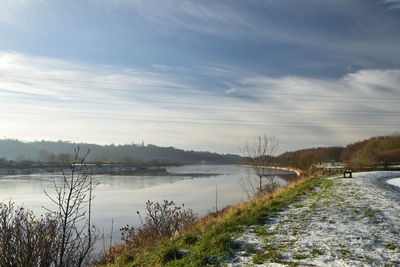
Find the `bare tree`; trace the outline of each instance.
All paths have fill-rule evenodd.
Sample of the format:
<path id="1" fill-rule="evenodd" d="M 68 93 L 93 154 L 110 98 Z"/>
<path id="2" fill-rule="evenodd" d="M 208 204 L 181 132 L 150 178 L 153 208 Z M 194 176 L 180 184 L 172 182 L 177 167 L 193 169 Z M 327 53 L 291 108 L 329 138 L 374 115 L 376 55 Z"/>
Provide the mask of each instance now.
<path id="1" fill-rule="evenodd" d="M 276 187 L 274 167 L 272 165 L 275 155 L 279 146 L 279 144 L 275 137 L 269 137 L 265 135 L 259 135 L 253 138 L 252 142 L 246 142 L 241 150 L 243 156 L 246 157 L 246 164 L 252 169 L 254 173 L 257 178 L 257 182 L 254 181 L 249 174 L 246 178 L 242 178 L 241 183 L 242 190 L 246 193 L 249 198 L 250 199 L 260 195 L 263 191 L 268 190 L 272 190 Z M 264 179 L 266 179 L 268 183 L 264 183 Z"/>
<path id="2" fill-rule="evenodd" d="M 69 266 L 82 266 L 88 259 L 89 255 L 93 249 L 95 243 L 98 238 L 98 233 L 96 229 L 91 223 L 91 212 L 93 196 L 92 194 L 93 188 L 92 176 L 88 171 L 86 167 L 85 160 L 89 151 L 81 158 L 79 146 L 74 152 L 74 159 L 70 166 L 69 172 L 62 171 L 63 180 L 60 184 L 54 183 L 55 196 L 51 196 L 48 192 L 44 192 L 56 206 L 58 210 L 54 211 L 49 210 L 58 218 L 60 227 L 59 234 L 59 240 L 57 256 L 57 262 L 56 266 L 60 267 Z"/>
<path id="3" fill-rule="evenodd" d="M 249 201 L 251 201 L 255 199 L 259 194 L 258 186 L 259 182 L 257 177 L 256 179 L 253 175 L 252 176 L 249 170 L 247 170 L 247 174 L 244 178 L 243 176 L 239 182 L 241 188 L 243 192 L 246 196 Z"/>

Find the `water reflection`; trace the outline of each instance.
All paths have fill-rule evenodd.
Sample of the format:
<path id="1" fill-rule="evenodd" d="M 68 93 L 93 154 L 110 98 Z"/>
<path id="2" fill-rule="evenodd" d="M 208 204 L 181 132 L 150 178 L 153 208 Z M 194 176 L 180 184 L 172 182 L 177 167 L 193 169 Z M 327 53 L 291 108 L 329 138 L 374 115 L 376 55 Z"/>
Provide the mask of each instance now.
<path id="1" fill-rule="evenodd" d="M 178 204 L 184 203 L 186 207 L 192 208 L 198 215 L 202 216 L 215 209 L 215 185 L 218 185 L 218 206 L 223 207 L 246 199 L 239 185 L 240 179 L 248 175 L 248 169 L 231 165 L 194 165 L 168 168 L 168 172 L 178 174 L 166 176 L 131 176 L 97 175 L 92 178 L 97 187 L 94 192 L 95 198 L 93 202 L 93 223 L 105 232 L 106 240 L 109 240 L 112 218 L 114 222 L 113 240 L 118 243 L 120 236 L 119 229 L 127 224 L 137 227 L 140 223 L 135 211 L 143 212 L 146 200 L 161 201 L 165 199 L 173 200 Z M 21 175 L 0 177 L 0 201 L 4 202 L 11 199 L 18 205 L 22 205 L 33 210 L 37 214 L 42 214 L 46 211 L 42 207 L 53 208 L 52 204 L 42 191 L 47 190 L 51 195 L 54 181 L 58 182 L 62 180 L 62 175 L 52 174 L 40 174 L 38 175 Z M 276 181 L 282 185 L 290 178 L 289 172 L 283 171 Z M 195 173 L 209 174 L 209 176 L 196 177 Z M 101 241 L 97 245 L 102 246 Z"/>

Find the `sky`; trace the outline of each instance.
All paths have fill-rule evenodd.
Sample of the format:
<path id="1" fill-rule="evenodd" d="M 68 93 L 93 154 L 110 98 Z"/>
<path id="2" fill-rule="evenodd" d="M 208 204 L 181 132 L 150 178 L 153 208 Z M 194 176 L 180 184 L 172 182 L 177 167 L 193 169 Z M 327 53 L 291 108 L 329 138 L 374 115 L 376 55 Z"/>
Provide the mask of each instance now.
<path id="1" fill-rule="evenodd" d="M 343 145 L 378 135 L 389 135 L 400 131 L 400 0 L 201 0 L 0 0 L 0 136 L 24 141 L 45 140 L 114 144 L 144 143 L 223 153 L 238 153 L 243 144 L 258 135 L 274 136 L 280 143 L 279 152 L 319 146 Z"/>

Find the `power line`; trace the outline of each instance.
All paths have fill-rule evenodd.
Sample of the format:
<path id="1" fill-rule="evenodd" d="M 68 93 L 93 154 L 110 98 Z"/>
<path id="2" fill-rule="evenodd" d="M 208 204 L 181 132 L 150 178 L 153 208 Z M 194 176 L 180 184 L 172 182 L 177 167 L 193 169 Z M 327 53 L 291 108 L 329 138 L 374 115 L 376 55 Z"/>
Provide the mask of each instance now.
<path id="1" fill-rule="evenodd" d="M 179 109 L 186 109 L 223 111 L 253 112 L 266 112 L 266 109 L 252 109 L 251 106 L 242 106 L 234 105 L 242 109 L 234 109 L 230 108 L 231 106 L 227 108 L 214 108 L 211 104 L 191 103 L 184 103 L 172 101 L 165 101 L 141 99 L 139 101 L 144 103 L 161 104 L 158 108 Z M 73 97 L 67 96 L 63 96 L 70 100 L 56 98 L 58 102 L 71 103 L 75 103 L 89 105 L 95 105 L 118 106 L 122 106 L 120 105 L 137 107 L 140 106 L 146 106 L 146 105 L 129 102 L 125 100 L 120 103 L 110 103 L 87 101 L 91 99 L 74 100 Z M 8 98 L 20 100 L 23 99 L 28 100 L 32 100 L 44 102 L 54 102 L 54 100 L 48 99 L 29 97 L 19 97 L 6 95 L 5 97 Z M 400 113 L 400 112 L 396 111 L 373 111 L 372 113 L 380 112 L 383 113 Z M 180 106 L 173 106 L 173 107 L 162 105 L 167 104 L 182 105 Z M 312 111 L 320 112 L 322 110 L 312 109 L 307 110 Z M 111 99 L 105 98 L 98 98 L 104 100 L 109 100 Z M 341 110 L 326 110 L 329 111 L 343 111 Z M 355 112 L 359 113 L 359 111 L 350 111 Z M 122 101 L 118 99 L 114 99 L 114 100 Z M 365 110 L 360 112 L 365 113 Z M 223 107 L 222 104 L 218 106 Z M 0 94 L 5 94 L 0 92 Z"/>
<path id="2" fill-rule="evenodd" d="M 117 84 L 114 82 L 99 82 L 99 83 L 87 81 L 81 81 L 57 78 L 51 78 L 50 80 L 75 83 L 79 86 L 69 84 L 60 86 L 70 87 L 92 89 L 99 89 L 109 91 L 137 92 L 142 92 L 152 94 L 159 94 L 172 93 L 158 90 L 154 90 L 132 89 L 132 86 L 144 88 L 154 88 L 186 90 L 207 91 L 207 88 L 189 87 L 166 85 L 160 85 L 138 84 L 139 83 L 129 85 L 125 84 L 126 88 L 114 88 Z M 352 100 L 357 100 L 357 102 L 368 100 L 384 100 L 396 103 L 400 101 L 400 97 L 368 97 L 358 96 L 336 95 L 301 94 L 291 93 L 287 93 L 267 92 L 269 96 L 288 96 L 305 97 L 324 98 L 317 101 L 332 102 L 336 101 L 345 102 L 354 102 Z M 206 93 L 184 92 L 173 92 L 173 94 L 196 96 L 211 96 L 226 97 L 231 98 L 236 96 L 234 95 Z M 28 84 L 37 85 L 42 85 L 52 87 L 61 85 L 43 82 L 31 81 Z M 367 103 L 386 103 L 382 101 L 378 102 L 375 101 Z M 22 78 L 27 78 L 21 76 L 11 75 L 6 75 Z M 236 97 L 245 94 L 238 92 Z M 336 100 L 329 100 L 329 98 L 339 98 Z M 90 86 L 83 86 L 78 84 L 86 84 Z M 103 87 L 108 84 L 111 87 Z M 93 88 L 94 85 L 97 88 Z"/>
<path id="3" fill-rule="evenodd" d="M 395 115 L 400 114 L 400 111 L 383 111 L 379 110 L 375 111 L 363 111 L 355 110 L 349 111 L 329 109 L 320 110 L 316 109 L 289 109 L 285 111 L 262 109 L 241 109 L 217 108 L 209 107 L 181 106 L 175 106 L 161 105 L 156 107 L 165 109 L 178 111 L 187 110 L 207 111 L 230 112 L 259 113 L 263 113 L 267 114 L 272 113 L 277 114 L 282 113 L 295 112 L 301 114 L 316 114 L 314 113 L 329 115 L 357 116 L 364 115 L 372 116 Z M 85 106 L 89 105 L 112 106 L 119 106 L 142 107 L 148 107 L 148 105 L 141 104 L 113 103 L 103 103 L 95 102 L 95 103 L 76 101 L 64 101 L 66 100 L 60 102 L 66 103 L 85 104 Z M 45 102 L 49 102 L 54 104 L 53 100 L 45 99 L 41 99 L 38 101 Z M 25 99 L 33 99 L 31 98 L 22 98 Z M 21 99 L 19 98 L 13 98 L 16 99 Z"/>
<path id="4" fill-rule="evenodd" d="M 258 126 L 263 127 L 267 126 L 286 127 L 314 127 L 318 128 L 322 127 L 343 128 L 397 128 L 400 126 L 398 124 L 394 125 L 390 124 L 358 124 L 344 125 L 321 123 L 316 123 L 312 124 L 308 123 L 291 122 L 281 123 L 267 121 L 259 121 L 256 123 L 246 123 L 242 122 L 242 123 L 237 122 L 233 123 L 225 120 L 215 121 L 180 121 L 172 120 L 142 119 L 120 118 L 121 117 L 113 118 L 107 118 L 95 116 L 81 116 L 73 114 L 68 114 L 69 117 L 105 120 L 108 119 L 122 121 L 153 123 L 157 123 L 176 124 L 180 125 L 184 124 L 199 125 L 197 124 L 216 125 L 243 126 Z M 13 116 L 37 116 L 43 118 L 42 114 L 27 113 L 25 114 L 18 114 L 10 112 L 3 112 L 0 114 L 9 114 Z M 65 117 L 54 113 L 46 114 L 47 117 L 52 117 L 66 119 Z M 265 122 L 261 124 L 259 124 L 260 122 Z"/>
<path id="5" fill-rule="evenodd" d="M 248 120 L 233 119 L 229 119 L 223 118 L 224 119 L 210 118 L 193 117 L 181 116 L 176 116 L 154 115 L 132 114 L 122 113 L 88 112 L 86 111 L 66 110 L 58 110 L 40 109 L 36 108 L 34 109 L 22 108 L 18 108 L 18 111 L 25 111 L 30 113 L 35 111 L 44 112 L 51 112 L 52 114 L 56 113 L 60 114 L 69 115 L 72 113 L 80 116 L 80 117 L 89 115 L 100 116 L 113 116 L 114 119 L 116 116 L 120 116 L 136 118 L 154 118 L 161 119 L 159 118 L 167 119 L 194 120 L 198 121 L 200 120 L 204 121 L 231 122 L 248 122 Z M 259 120 L 253 120 L 250 122 L 257 123 L 267 123 L 271 121 Z M 277 111 L 274 113 L 282 113 L 284 114 L 288 112 L 284 111 Z M 314 113 L 301 113 L 304 114 L 308 114 L 319 115 Z M 390 114 L 397 117 L 398 115 L 394 114 Z M 5 113 L 9 113 L 9 111 L 5 111 Z M 332 115 L 330 114 L 322 114 L 325 115 Z M 349 114 L 344 114 L 345 116 Z M 340 114 L 338 115 L 344 115 Z"/>

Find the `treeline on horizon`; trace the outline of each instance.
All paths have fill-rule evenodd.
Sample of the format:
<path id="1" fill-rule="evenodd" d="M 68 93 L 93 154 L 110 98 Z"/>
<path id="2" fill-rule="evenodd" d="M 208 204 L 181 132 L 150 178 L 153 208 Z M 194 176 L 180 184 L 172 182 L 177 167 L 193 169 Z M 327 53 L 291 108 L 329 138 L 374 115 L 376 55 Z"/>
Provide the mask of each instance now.
<path id="1" fill-rule="evenodd" d="M 393 164 L 400 164 L 400 134 L 397 133 L 389 136 L 383 136 L 373 137 L 369 139 L 350 144 L 344 147 L 339 147 L 335 146 L 329 147 L 323 147 L 306 149 L 283 153 L 275 158 L 275 164 L 283 166 L 290 166 L 304 170 L 308 170 L 317 164 L 324 163 L 341 163 L 346 164 L 349 168 L 358 169 L 378 165 L 386 166 Z"/>
<path id="2" fill-rule="evenodd" d="M 246 163 L 240 155 L 226 154 L 221 154 L 208 152 L 188 151 L 171 147 L 162 147 L 150 144 L 148 145 L 139 144 L 115 145 L 101 145 L 81 143 L 75 143 L 60 141 L 55 142 L 49 141 L 21 142 L 23 141 L 8 139 L 4 139 L 0 141 L 0 165 L 6 161 L 23 162 L 32 161 L 36 162 L 57 163 L 66 163 L 72 160 L 72 152 L 79 146 L 82 151 L 90 150 L 91 152 L 87 158 L 87 162 L 115 163 L 172 164 L 196 164 L 200 163 L 221 164 L 229 164 Z M 389 136 L 379 136 L 350 144 L 344 147 L 338 146 L 312 148 L 282 153 L 273 159 L 273 165 L 288 166 L 298 168 L 303 170 L 307 170 L 320 163 L 342 163 L 353 169 L 359 169 L 368 166 L 381 165 L 400 164 L 400 134 L 397 133 Z"/>
<path id="3" fill-rule="evenodd" d="M 25 162 L 30 161 L 52 163 L 66 163 L 72 160 L 73 151 L 78 147 L 83 151 L 91 150 L 86 159 L 87 162 L 112 163 L 141 163 L 146 164 L 150 163 L 159 164 L 195 164 L 199 163 L 224 164 L 233 164 L 237 163 L 241 160 L 241 156 L 230 154 L 221 154 L 209 152 L 187 151 L 171 147 L 162 147 L 150 144 L 146 145 L 142 144 L 110 145 L 101 145 L 81 143 L 74 143 L 62 141 L 52 142 L 54 141 L 45 141 L 23 142 L 18 140 L 8 139 L 0 140 L 0 161 L 6 161 Z"/>

